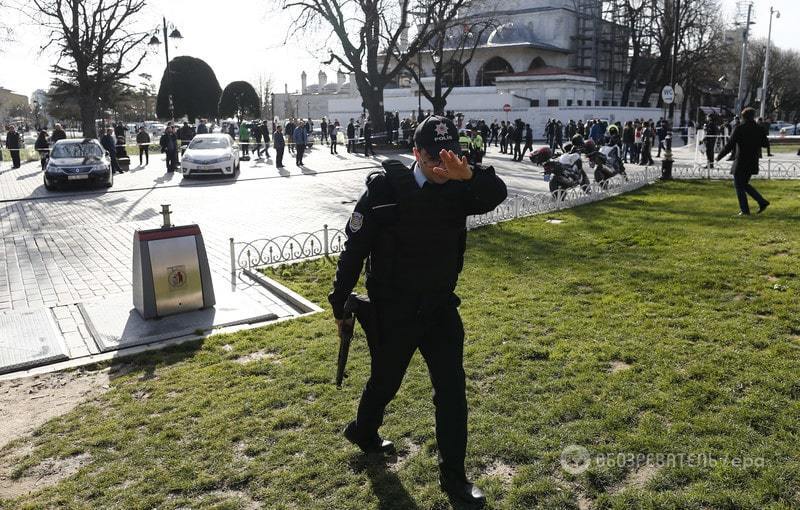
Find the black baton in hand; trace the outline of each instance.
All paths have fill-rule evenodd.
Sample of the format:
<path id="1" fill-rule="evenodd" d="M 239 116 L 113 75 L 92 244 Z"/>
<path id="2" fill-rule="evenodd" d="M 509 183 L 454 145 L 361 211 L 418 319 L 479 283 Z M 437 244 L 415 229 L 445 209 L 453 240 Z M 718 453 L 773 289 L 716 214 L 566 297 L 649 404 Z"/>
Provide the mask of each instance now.
<path id="1" fill-rule="evenodd" d="M 358 311 L 359 301 L 356 294 L 351 294 L 348 298 L 344 306 L 344 311 L 340 333 L 340 339 L 337 366 L 336 379 L 337 388 L 341 388 L 342 382 L 345 375 L 345 369 L 349 353 L 350 346 L 353 334 L 355 320 L 354 315 Z"/>

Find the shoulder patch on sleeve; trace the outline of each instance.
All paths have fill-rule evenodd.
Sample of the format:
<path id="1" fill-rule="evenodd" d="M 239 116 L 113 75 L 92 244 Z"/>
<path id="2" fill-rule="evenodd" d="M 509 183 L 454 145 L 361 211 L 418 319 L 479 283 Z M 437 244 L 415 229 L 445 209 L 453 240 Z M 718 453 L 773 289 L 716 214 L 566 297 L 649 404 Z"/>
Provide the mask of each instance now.
<path id="1" fill-rule="evenodd" d="M 363 225 L 364 216 L 358 212 L 353 212 L 350 219 L 348 223 L 350 230 L 354 233 L 359 231 Z"/>

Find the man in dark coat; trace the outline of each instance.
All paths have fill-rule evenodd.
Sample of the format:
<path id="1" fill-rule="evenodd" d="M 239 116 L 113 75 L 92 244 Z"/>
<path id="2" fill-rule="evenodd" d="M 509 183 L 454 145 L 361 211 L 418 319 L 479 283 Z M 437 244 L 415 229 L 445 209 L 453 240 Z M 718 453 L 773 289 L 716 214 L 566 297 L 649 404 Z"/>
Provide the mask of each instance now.
<path id="1" fill-rule="evenodd" d="M 62 139 L 66 139 L 67 136 L 61 124 L 56 124 L 50 138 L 51 143 L 55 144 L 54 143 Z"/>
<path id="2" fill-rule="evenodd" d="M 750 211 L 747 199 L 748 194 L 759 204 L 758 214 L 762 212 L 771 204 L 763 198 L 753 186 L 749 184 L 751 177 L 759 172 L 759 160 L 761 156 L 761 149 L 768 146 L 766 134 L 755 121 L 755 109 L 746 107 L 742 112 L 743 123 L 738 125 L 734 130 L 729 141 L 715 159 L 719 162 L 723 157 L 735 149 L 737 154 L 730 170 L 734 177 L 734 183 L 740 208 L 740 215 L 749 215 Z"/>
<path id="3" fill-rule="evenodd" d="M 704 138 L 703 140 L 705 147 L 708 168 L 714 168 L 714 151 L 719 135 L 719 130 L 715 120 L 713 117 L 709 117 L 704 130 Z"/>
<path id="4" fill-rule="evenodd" d="M 10 151 L 12 162 L 12 168 L 16 169 L 20 167 L 20 151 L 22 144 L 22 139 L 20 135 L 16 130 L 15 125 L 10 125 L 6 137 L 6 148 Z"/>
<path id="5" fill-rule="evenodd" d="M 366 121 L 364 128 L 365 153 L 365 157 L 371 156 L 376 156 L 372 143 L 372 126 L 370 121 Z"/>
<path id="6" fill-rule="evenodd" d="M 117 140 L 114 134 L 114 128 L 107 128 L 106 133 L 99 141 L 108 154 L 111 161 L 112 170 L 115 174 L 121 172 L 117 157 Z"/>
<path id="7" fill-rule="evenodd" d="M 282 132 L 282 128 L 280 125 L 276 125 L 273 137 L 274 144 L 276 152 L 276 168 L 283 168 L 283 158 L 285 147 L 285 143 L 284 136 Z"/>
<path id="8" fill-rule="evenodd" d="M 160 143 L 161 151 L 166 154 L 166 164 L 168 172 L 174 172 L 178 162 L 178 151 L 179 143 L 173 126 L 168 126 L 160 139 Z"/>
<path id="9" fill-rule="evenodd" d="M 347 141 L 347 152 L 350 153 L 355 152 L 355 129 L 354 120 L 355 119 L 351 118 L 348 124 L 346 129 Z"/>

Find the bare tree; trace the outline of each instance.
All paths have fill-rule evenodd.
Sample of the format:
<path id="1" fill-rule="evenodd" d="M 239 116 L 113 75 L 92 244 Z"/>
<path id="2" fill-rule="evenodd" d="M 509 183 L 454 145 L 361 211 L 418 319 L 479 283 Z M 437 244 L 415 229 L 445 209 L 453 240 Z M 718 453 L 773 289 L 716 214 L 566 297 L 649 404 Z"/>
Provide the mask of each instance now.
<path id="1" fill-rule="evenodd" d="M 437 20 L 454 19 L 469 0 L 282 0 L 285 7 L 298 13 L 294 23 L 303 30 L 312 30 L 322 25 L 329 27 L 332 31 L 331 37 L 338 40 L 340 52 L 331 51 L 325 65 L 337 62 L 344 69 L 353 74 L 365 108 L 369 111 L 375 132 L 382 132 L 385 127 L 383 93 L 385 86 L 395 80 L 398 74 L 407 68 L 409 61 L 420 51 L 424 50 L 436 34 Z M 406 45 L 405 39 L 410 35 L 411 27 L 415 31 Z"/>
<path id="2" fill-rule="evenodd" d="M 110 100 L 116 84 L 124 80 L 139 67 L 145 56 L 144 51 L 139 52 L 140 45 L 149 34 L 132 30 L 137 17 L 145 7 L 145 0 L 31 0 L 31 4 L 35 7 L 34 20 L 51 31 L 50 40 L 42 49 L 53 46 L 58 49 L 59 57 L 51 70 L 57 77 L 52 84 L 60 90 L 71 90 L 77 98 L 80 111 L 83 136 L 95 137 L 97 133 L 95 124 L 100 102 Z"/>
<path id="3" fill-rule="evenodd" d="M 476 50 L 484 40 L 484 35 L 490 30 L 498 26 L 493 17 L 472 21 L 465 19 L 448 19 L 446 11 L 440 6 L 435 18 L 434 35 L 423 50 L 432 60 L 434 81 L 433 90 L 429 90 L 422 82 L 422 70 L 412 64 L 408 65 L 407 70 L 418 84 L 421 94 L 431 102 L 434 114 L 440 115 L 444 113 L 448 96 L 456 86 L 463 85 L 465 69 L 473 60 Z M 397 54 L 396 58 L 401 58 L 403 54 Z"/>

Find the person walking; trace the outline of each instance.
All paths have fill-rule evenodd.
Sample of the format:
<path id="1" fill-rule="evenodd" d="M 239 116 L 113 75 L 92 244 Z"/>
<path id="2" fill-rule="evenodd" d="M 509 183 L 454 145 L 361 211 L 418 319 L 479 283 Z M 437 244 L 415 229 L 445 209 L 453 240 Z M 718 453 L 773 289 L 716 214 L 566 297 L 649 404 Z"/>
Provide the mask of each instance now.
<path id="1" fill-rule="evenodd" d="M 627 121 L 624 126 L 622 132 L 622 142 L 624 147 L 623 154 L 623 162 L 628 164 L 630 156 L 631 161 L 632 160 L 634 151 L 633 144 L 634 146 L 634 130 L 633 125 L 631 121 Z"/>
<path id="2" fill-rule="evenodd" d="M 308 139 L 308 135 L 305 126 L 302 122 L 299 122 L 293 133 L 293 141 L 295 145 L 296 159 L 296 165 L 300 167 L 303 166 L 303 157 Z"/>
<path id="3" fill-rule="evenodd" d="M 375 156 L 376 154 L 373 148 L 372 141 L 372 125 L 370 121 L 366 121 L 364 127 L 364 133 L 365 153 L 365 157 L 369 157 L 371 152 L 371 156 Z"/>
<path id="4" fill-rule="evenodd" d="M 500 153 L 507 154 L 508 148 L 508 137 L 510 125 L 505 122 L 507 121 L 501 121 L 500 134 Z"/>
<path id="5" fill-rule="evenodd" d="M 464 260 L 467 215 L 489 213 L 507 197 L 507 187 L 491 167 L 471 166 L 460 154 L 457 128 L 448 118 L 434 115 L 420 123 L 414 134 L 414 162 L 410 169 L 397 160 L 383 162 L 384 171 L 371 174 L 367 180 L 367 189 L 358 201 L 345 229 L 347 240 L 339 260 L 332 291 L 329 298 L 338 331 L 353 327 L 352 319 L 344 319 L 345 304 L 360 275 L 365 259 L 369 258 L 366 275 L 370 309 L 358 312 L 358 318 L 366 333 L 371 359 L 370 377 L 362 393 L 355 419 L 343 431 L 343 437 L 367 454 L 385 454 L 394 452 L 394 445 L 379 436 L 386 408 L 397 392 L 413 355 L 419 349 L 427 364 L 434 391 L 434 399 L 440 488 L 459 503 L 481 508 L 485 503 L 484 493 L 467 479 L 465 468 L 468 408 L 463 360 L 464 329 L 458 312 L 460 300 L 454 293 Z"/>
<path id="6" fill-rule="evenodd" d="M 106 134 L 100 139 L 100 143 L 106 151 L 111 161 L 112 171 L 115 173 L 120 173 L 121 171 L 117 157 L 117 138 L 114 133 L 114 129 L 110 127 L 106 129 Z"/>
<path id="7" fill-rule="evenodd" d="M 145 166 L 149 165 L 149 146 L 151 142 L 151 138 L 149 134 L 145 130 L 144 126 L 140 127 L 136 137 L 136 142 L 138 146 L 139 152 L 139 166 L 142 166 L 143 158 L 144 156 Z"/>
<path id="8" fill-rule="evenodd" d="M 524 126 L 520 118 L 515 121 L 513 136 L 514 147 L 513 150 L 513 161 L 522 161 L 522 156 L 521 145 L 523 140 L 524 134 Z"/>
<path id="9" fill-rule="evenodd" d="M 245 161 L 249 160 L 249 154 L 250 128 L 248 122 L 241 122 L 239 129 L 239 138 L 240 146 L 243 152 L 243 158 Z"/>
<path id="10" fill-rule="evenodd" d="M 329 123 L 327 127 L 327 135 L 330 139 L 330 154 L 338 154 L 337 149 L 337 138 L 339 129 L 339 125 L 338 120 L 334 123 Z"/>
<path id="11" fill-rule="evenodd" d="M 39 153 L 40 158 L 40 162 L 42 170 L 46 168 L 49 157 L 50 147 L 48 140 L 48 136 L 46 130 L 40 130 L 36 141 L 34 146 L 35 150 Z"/>
<path id="12" fill-rule="evenodd" d="M 355 129 L 354 120 L 355 119 L 351 118 L 346 128 L 347 140 L 347 152 L 350 153 L 355 152 Z"/>
<path id="13" fill-rule="evenodd" d="M 283 158 L 285 146 L 285 142 L 281 127 L 282 126 L 278 125 L 275 127 L 275 131 L 273 135 L 273 139 L 276 152 L 276 168 L 283 168 Z"/>
<path id="14" fill-rule="evenodd" d="M 320 124 L 321 130 L 322 143 L 327 145 L 327 141 L 329 136 L 328 128 L 329 124 L 326 119 L 327 118 L 323 117 Z"/>
<path id="15" fill-rule="evenodd" d="M 178 153 L 179 143 L 173 126 L 168 126 L 160 139 L 161 152 L 166 154 L 166 162 L 167 172 L 173 173 L 178 163 Z"/>
<path id="16" fill-rule="evenodd" d="M 269 150 L 271 141 L 270 138 L 270 133 L 269 135 L 270 130 L 268 122 L 265 121 L 261 123 L 261 131 L 263 136 L 264 148 L 264 155 L 266 159 L 270 159 Z"/>
<path id="17" fill-rule="evenodd" d="M 208 127 L 206 123 L 206 119 L 201 119 L 199 124 L 197 128 L 197 134 L 205 134 L 209 133 Z"/>
<path id="18" fill-rule="evenodd" d="M 762 213 L 770 204 L 749 182 L 752 176 L 759 173 L 759 160 L 761 156 L 761 149 L 768 146 L 767 134 L 755 123 L 755 109 L 747 107 L 742 111 L 741 116 L 743 122 L 735 128 L 728 142 L 717 156 L 715 161 L 720 161 L 724 156 L 735 150 L 736 157 L 733 162 L 731 172 L 734 177 L 734 184 L 740 208 L 739 215 L 749 215 L 750 211 L 747 196 L 750 195 L 759 205 L 758 213 Z"/>
<path id="19" fill-rule="evenodd" d="M 532 150 L 532 144 L 533 138 L 531 125 L 525 123 L 525 137 L 524 141 L 525 143 L 521 154 L 518 161 L 522 161 L 527 150 Z M 556 130 L 556 123 L 554 122 L 552 127 L 553 133 L 553 142 L 554 146 L 558 145 L 557 141 L 558 139 L 558 134 Z"/>
<path id="20" fill-rule="evenodd" d="M 12 163 L 12 169 L 17 169 L 21 167 L 20 158 L 20 152 L 22 148 L 22 139 L 20 135 L 16 130 L 16 128 L 13 124 L 8 127 L 6 138 L 6 147 L 10 152 Z"/>

